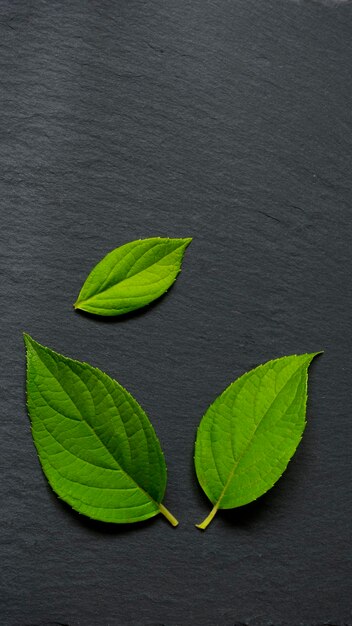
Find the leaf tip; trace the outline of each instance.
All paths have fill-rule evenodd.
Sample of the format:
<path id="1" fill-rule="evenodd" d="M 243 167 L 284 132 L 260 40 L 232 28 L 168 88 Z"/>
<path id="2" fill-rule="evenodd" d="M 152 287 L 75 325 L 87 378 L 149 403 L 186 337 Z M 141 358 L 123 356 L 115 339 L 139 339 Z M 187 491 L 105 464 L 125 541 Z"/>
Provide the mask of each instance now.
<path id="1" fill-rule="evenodd" d="M 23 332 L 23 338 L 25 345 L 28 348 L 31 344 L 32 346 L 33 341 L 32 337 L 29 334 L 25 332 Z"/>
<path id="2" fill-rule="evenodd" d="M 29 363 L 30 358 L 36 348 L 36 343 L 34 339 L 27 333 L 23 331 L 23 338 L 25 347 L 25 351 L 27 360 L 27 363 Z"/>
<path id="3" fill-rule="evenodd" d="M 182 240 L 183 242 L 183 246 L 185 250 L 189 245 L 190 245 L 193 240 L 193 238 L 191 237 L 187 238 L 183 238 Z"/>
<path id="4" fill-rule="evenodd" d="M 74 310 L 85 310 L 84 307 L 84 301 L 77 298 L 77 299 L 73 305 Z"/>
<path id="5" fill-rule="evenodd" d="M 43 350 L 48 350 L 45 347 L 35 340 L 27 333 L 23 332 L 23 337 L 25 345 L 27 352 L 28 356 L 30 352 L 37 352 Z"/>
<path id="6" fill-rule="evenodd" d="M 319 350 L 321 351 L 314 352 L 307 355 L 309 358 L 310 362 L 316 357 L 321 355 L 324 354 L 324 350 Z"/>

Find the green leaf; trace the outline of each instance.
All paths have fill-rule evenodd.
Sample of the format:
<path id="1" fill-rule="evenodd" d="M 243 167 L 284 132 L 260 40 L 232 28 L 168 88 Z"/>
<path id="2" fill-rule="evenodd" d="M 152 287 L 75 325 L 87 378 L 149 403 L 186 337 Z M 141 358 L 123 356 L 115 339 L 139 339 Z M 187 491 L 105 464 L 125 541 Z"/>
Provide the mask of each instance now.
<path id="1" fill-rule="evenodd" d="M 137 402 L 120 384 L 98 369 L 87 364 L 67 358 L 41 345 L 25 333 L 24 337 L 27 351 L 27 399 L 34 441 L 43 470 L 53 490 L 75 510 L 94 519 L 106 522 L 127 523 L 145 520 L 162 512 L 175 527 L 178 522 L 161 503 L 166 489 L 166 466 L 159 442 L 148 418 Z"/>
<path id="2" fill-rule="evenodd" d="M 165 293 L 175 280 L 180 270 L 183 257 L 186 248 L 192 240 L 191 238 L 183 239 L 152 238 L 130 242 L 113 250 L 96 265 L 87 278 L 80 292 L 74 307 L 91 313 L 106 316 L 120 315 L 142 307 L 150 303 Z"/>
<path id="3" fill-rule="evenodd" d="M 283 474 L 301 439 L 306 423 L 305 419 L 307 395 L 307 375 L 309 364 L 317 353 L 285 357 L 270 361 L 254 369 L 242 376 L 229 386 L 211 405 L 202 419 L 198 429 L 195 447 L 195 465 L 197 477 L 201 486 L 213 505 L 213 509 L 206 519 L 196 527 L 204 530 L 213 518 L 218 509 L 230 509 L 244 505 L 256 499 L 270 489 Z"/>

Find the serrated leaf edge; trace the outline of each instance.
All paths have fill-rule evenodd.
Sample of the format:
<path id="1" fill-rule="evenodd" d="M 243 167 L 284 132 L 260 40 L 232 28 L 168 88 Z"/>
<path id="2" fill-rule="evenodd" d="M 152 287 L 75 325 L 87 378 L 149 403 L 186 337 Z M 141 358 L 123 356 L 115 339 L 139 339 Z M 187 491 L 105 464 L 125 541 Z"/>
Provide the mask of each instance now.
<path id="1" fill-rule="evenodd" d="M 241 456 L 234 465 L 219 497 L 207 517 L 199 524 L 194 525 L 201 530 L 205 530 L 216 514 L 220 507 L 221 501 L 225 494 L 237 468 L 240 461 L 248 449 L 252 441 L 251 440 L 247 445 Z M 234 381 L 219 395 L 223 395 L 232 385 L 240 379 L 243 379 L 247 377 L 254 371 L 282 358 L 288 358 L 300 356 L 306 356 L 308 361 L 306 366 L 305 373 L 306 390 L 308 390 L 308 369 L 313 359 L 324 352 L 322 350 L 314 353 L 307 353 L 299 355 L 295 354 L 282 357 L 265 362 L 243 374 Z M 267 410 L 257 425 L 253 434 L 252 439 L 259 426 L 267 413 Z M 306 410 L 308 396 L 308 392 L 306 391 L 305 400 L 305 412 Z M 292 455 L 279 478 L 282 476 L 293 456 Z M 255 499 L 256 500 L 270 490 L 273 485 Z M 197 436 L 200 427 L 198 425 Z M 307 422 L 305 419 L 305 426 Z M 303 435 L 302 435 L 300 439 L 301 440 Z M 289 380 L 292 378 L 293 374 Z"/>
<path id="2" fill-rule="evenodd" d="M 110 254 L 114 251 L 114 249 L 109 252 L 92 268 L 83 284 L 76 301 L 73 305 L 75 310 L 80 310 L 87 311 L 83 305 L 88 303 L 95 298 L 95 296 L 107 292 L 115 286 L 104 289 L 93 296 L 84 300 L 80 300 L 80 296 L 88 279 L 90 275 L 94 270 L 97 265 L 102 261 Z M 150 237 L 150 238 L 134 240 L 137 242 L 144 242 L 152 240 L 159 241 L 164 241 L 168 242 L 177 239 L 181 242 L 179 246 L 174 250 L 163 257 L 164 259 L 171 255 L 179 248 L 184 248 L 184 252 L 192 241 L 192 238 L 172 238 L 154 237 Z M 178 276 L 182 270 L 182 264 L 181 264 L 173 281 L 171 285 L 166 289 L 164 293 L 167 293 L 172 286 L 175 282 Z M 119 286 L 120 285 L 136 276 L 141 272 L 137 272 L 137 273 L 130 277 L 126 278 L 118 282 Z M 122 244 L 120 247 L 127 245 L 133 242 L 127 242 L 126 244 Z M 121 313 L 122 315 L 125 312 L 122 308 Z M 153 264 L 149 267 L 151 267 L 155 264 Z"/>
<path id="3" fill-rule="evenodd" d="M 28 382 L 29 362 L 28 356 L 30 348 L 35 351 L 34 345 L 36 344 L 46 352 L 49 354 L 52 353 L 70 362 L 77 363 L 80 365 L 85 365 L 101 374 L 102 372 L 98 367 L 93 366 L 85 361 L 79 361 L 63 355 L 62 354 L 47 347 L 34 340 L 28 333 L 23 332 L 23 336 L 27 355 L 26 373 Z M 140 486 L 134 478 L 128 474 L 124 468 L 121 465 L 120 468 L 125 475 L 136 484 L 139 490 L 145 494 L 147 498 L 157 506 L 158 510 L 156 510 L 154 514 L 148 515 L 147 520 L 157 515 L 159 512 L 163 514 L 166 519 L 175 527 L 180 523 L 162 503 L 165 493 L 165 489 L 160 503 L 158 502 Z M 117 383 L 126 394 L 129 397 L 135 402 L 137 402 L 129 392 L 117 381 L 112 378 L 105 372 L 102 373 L 115 383 Z M 50 485 L 50 483 L 42 464 L 39 452 L 35 443 L 37 454 L 40 464 L 47 479 Z M 28 400 L 28 390 L 27 392 L 26 404 L 29 415 L 30 415 Z M 135 520 L 128 523 L 136 523 L 144 520 Z M 148 418 L 148 419 L 156 437 L 157 437 L 153 426 Z M 162 458 L 165 460 L 164 454 L 160 446 Z M 165 470 L 167 476 L 167 467 L 165 462 Z M 40 355 L 36 353 L 40 359 Z M 59 495 L 58 498 L 63 499 Z"/>

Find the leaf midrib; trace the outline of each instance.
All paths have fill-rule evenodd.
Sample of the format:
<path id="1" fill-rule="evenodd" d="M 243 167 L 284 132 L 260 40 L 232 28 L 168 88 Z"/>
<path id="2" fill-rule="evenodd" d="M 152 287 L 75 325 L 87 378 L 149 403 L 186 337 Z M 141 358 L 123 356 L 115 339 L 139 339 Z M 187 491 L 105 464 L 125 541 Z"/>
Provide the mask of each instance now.
<path id="1" fill-rule="evenodd" d="M 57 377 L 55 377 L 58 383 L 63 391 L 70 399 L 76 408 L 81 418 L 81 421 L 85 423 L 88 428 L 94 435 L 113 460 L 118 469 L 122 471 L 137 487 L 144 494 L 159 508 L 160 503 L 157 502 L 149 493 L 145 491 L 133 477 L 121 466 L 110 451 L 105 444 L 100 438 L 96 432 L 90 425 L 83 417 L 79 409 L 71 397 L 60 382 Z M 51 375 L 53 375 L 49 368 L 44 362 L 37 351 L 35 351 L 40 361 Z M 86 387 L 89 393 L 90 392 L 87 386 Z"/>
<path id="2" fill-rule="evenodd" d="M 77 300 L 75 305 L 78 309 L 80 305 L 85 304 L 89 302 L 98 296 L 109 291 L 119 285 L 119 286 L 126 282 L 131 281 L 137 276 L 145 271 L 150 268 L 158 264 L 161 259 L 153 263 L 142 270 L 139 271 L 134 274 L 123 279 L 117 282 L 109 288 L 102 289 L 93 295 L 86 299 L 82 300 Z M 186 244 L 184 242 L 178 246 L 174 248 L 175 249 L 162 257 L 162 260 L 166 259 L 180 248 Z M 150 251 L 150 249 L 144 253 L 138 260 L 139 261 L 146 254 Z M 139 297 L 144 298 L 147 296 L 130 296 L 133 297 Z M 154 282 L 159 282 L 164 279 L 160 279 Z M 111 274 L 113 270 L 111 270 L 110 273 Z"/>
<path id="3" fill-rule="evenodd" d="M 135 260 L 130 269 L 127 276 L 123 280 L 118 282 L 123 282 L 137 275 L 142 272 L 137 272 L 133 274 L 129 274 L 133 270 L 133 266 L 135 265 L 153 249 L 162 245 L 163 245 L 163 241 L 157 240 L 157 243 L 153 246 L 144 251 L 142 255 L 136 260 Z M 103 282 L 101 290 L 98 291 L 96 295 L 103 292 L 108 290 L 110 288 L 104 289 L 105 285 L 108 283 L 115 266 L 113 266 L 110 271 L 104 282 Z M 136 247 L 138 250 L 138 245 L 133 248 L 128 252 L 126 256 L 130 254 L 134 257 L 133 252 Z M 119 263 L 127 258 L 123 257 Z M 157 264 L 155 262 L 151 264 L 153 265 Z M 178 249 L 179 245 L 176 249 L 174 250 Z M 144 240 L 139 240 L 142 241 Z M 147 266 L 150 267 L 152 266 Z M 145 270 L 140 270 L 143 271 Z"/>
<path id="4" fill-rule="evenodd" d="M 77 501 L 81 503 L 86 506 L 90 507 L 96 510 L 105 510 L 103 511 L 112 510 L 116 511 L 115 507 L 106 506 L 106 505 L 102 506 L 92 505 L 76 495 L 75 496 L 71 496 L 73 500 Z M 78 482 L 61 475 L 63 474 L 57 469 L 59 468 L 54 467 L 48 458 L 46 458 L 46 462 L 61 476 L 66 480 L 70 482 L 76 482 L 81 485 L 83 484 Z M 146 504 L 141 505 L 137 505 L 127 506 L 119 508 L 119 511 L 130 511 L 136 508 L 141 508 L 142 506 L 146 506 Z M 141 519 L 148 519 L 156 515 L 159 512 L 157 511 L 151 515 L 149 513 L 141 518 L 139 516 L 138 520 L 132 520 L 135 521 L 141 521 Z M 96 488 L 89 485 L 85 485 L 91 488 Z M 106 487 L 102 489 L 107 489 Z M 159 510 L 160 512 L 160 508 L 158 506 Z M 97 489 L 101 489 L 100 487 Z"/>
<path id="5" fill-rule="evenodd" d="M 290 376 L 279 392 L 274 398 L 258 423 L 255 428 L 252 434 L 250 439 L 244 449 L 237 461 L 235 462 L 233 467 L 226 482 L 220 495 L 214 506 L 214 508 L 218 509 L 225 494 L 229 486 L 240 463 L 251 446 L 259 427 L 263 422 L 274 403 L 282 393 L 293 377 L 298 371 L 302 367 L 302 363 L 298 367 Z"/>

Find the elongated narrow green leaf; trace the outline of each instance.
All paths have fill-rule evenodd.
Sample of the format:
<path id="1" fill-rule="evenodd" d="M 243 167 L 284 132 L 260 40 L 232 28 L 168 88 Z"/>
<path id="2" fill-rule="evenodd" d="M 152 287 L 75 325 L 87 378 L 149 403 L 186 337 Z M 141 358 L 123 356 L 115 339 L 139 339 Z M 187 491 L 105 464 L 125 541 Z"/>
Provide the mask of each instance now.
<path id="1" fill-rule="evenodd" d="M 24 335 L 27 352 L 27 398 L 33 437 L 44 473 L 54 491 L 77 511 L 92 518 L 106 522 L 125 523 L 142 521 L 162 512 L 174 526 L 177 522 L 161 503 L 166 489 L 166 466 L 159 442 L 148 418 L 137 402 L 120 384 L 98 369 L 87 364 L 67 358 L 37 343 L 30 336 Z"/>
<path id="2" fill-rule="evenodd" d="M 164 294 L 173 283 L 180 271 L 184 252 L 192 239 L 151 238 L 131 242 L 113 250 L 95 266 L 84 283 L 74 307 L 92 313 L 105 316 L 113 316 L 123 314 L 145 306 Z"/>
<path id="3" fill-rule="evenodd" d="M 307 373 L 310 362 L 317 353 L 283 357 L 266 363 L 243 375 L 228 387 L 214 402 L 209 408 L 201 421 L 197 434 L 195 449 L 195 466 L 198 479 L 201 486 L 213 505 L 212 513 L 197 527 L 205 529 L 219 509 L 230 509 L 244 505 L 256 499 L 270 489 L 284 472 L 300 441 L 306 424 L 305 418 L 307 395 Z"/>

